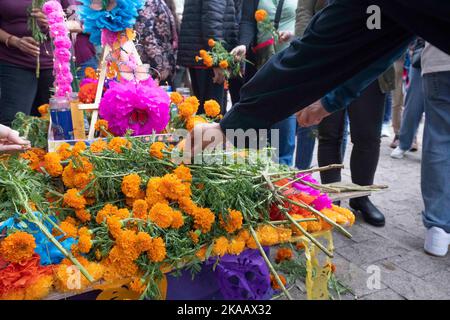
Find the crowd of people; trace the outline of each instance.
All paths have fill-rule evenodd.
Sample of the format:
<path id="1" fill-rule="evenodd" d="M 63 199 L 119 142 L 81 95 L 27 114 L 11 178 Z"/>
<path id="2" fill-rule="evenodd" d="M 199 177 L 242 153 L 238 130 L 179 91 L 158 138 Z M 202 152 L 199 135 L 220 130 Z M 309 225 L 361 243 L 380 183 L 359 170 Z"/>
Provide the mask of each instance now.
<path id="1" fill-rule="evenodd" d="M 174 87 L 189 87 L 202 104 L 210 98 L 218 101 L 225 116 L 220 125 L 203 127 L 198 130 L 261 129 L 279 130 L 279 162 L 300 169 L 310 169 L 317 139 L 318 147 L 318 165 L 324 166 L 343 162 L 349 136 L 353 144 L 350 163 L 352 183 L 364 186 L 373 185 L 379 159 L 381 138 L 391 136 L 390 123 L 394 132 L 391 158 L 402 159 L 406 153 L 418 150 L 418 128 L 425 115 L 425 122 L 422 165 L 422 191 L 425 205 L 424 220 L 427 231 L 425 251 L 437 255 L 446 255 L 450 241 L 450 187 L 450 71 L 449 40 L 443 40 L 445 33 L 435 29 L 448 24 L 448 4 L 430 4 L 421 13 L 411 9 L 416 0 L 373 1 L 383 8 L 383 29 L 368 30 L 365 23 L 367 18 L 367 1 L 328 0 L 146 0 L 135 25 L 138 36 L 137 48 L 144 63 L 149 64 L 161 83 Z M 37 114 L 37 107 L 49 100 L 53 79 L 51 44 L 47 41 L 39 44 L 31 36 L 27 24 L 30 1 L 3 0 L 0 12 L 0 116 L 2 149 L 27 147 L 26 140 L 18 142 L 16 133 L 7 129 L 16 113 Z M 99 49 L 91 45 L 76 14 L 77 0 L 60 0 L 67 10 L 79 74 L 88 66 L 97 67 Z M 242 76 L 229 80 L 228 86 L 224 86 L 225 78 L 222 68 L 207 68 L 195 58 L 201 49 L 208 49 L 208 39 L 220 40 L 241 64 Z M 350 200 L 350 207 L 360 214 L 367 223 L 380 227 L 385 225 L 385 215 L 366 197 Z M 258 27 L 254 12 L 265 9 L 279 36 L 276 43 L 269 42 L 273 34 Z M 337 169 L 321 173 L 322 183 L 341 182 L 341 171 Z M 45 18 L 38 8 L 31 12 L 43 31 L 47 29 Z M 41 71 L 38 78 L 35 71 L 38 55 Z M 413 22 L 421 15 L 426 16 L 420 24 Z M 402 18 L 394 16 L 402 6 Z M 228 94 L 234 106 L 229 111 Z"/>

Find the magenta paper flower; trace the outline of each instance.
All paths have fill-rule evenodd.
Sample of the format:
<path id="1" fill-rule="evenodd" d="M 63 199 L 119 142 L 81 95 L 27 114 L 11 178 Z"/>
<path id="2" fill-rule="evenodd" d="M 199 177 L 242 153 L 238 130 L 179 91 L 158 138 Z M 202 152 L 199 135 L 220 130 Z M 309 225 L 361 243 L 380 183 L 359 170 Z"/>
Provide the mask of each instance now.
<path id="1" fill-rule="evenodd" d="M 293 183 L 293 187 L 300 191 L 315 197 L 317 198 L 312 202 L 312 206 L 317 210 L 320 211 L 326 208 L 332 208 L 332 202 L 330 198 L 325 194 L 321 194 L 320 191 L 300 182 Z M 296 176 L 304 181 L 313 184 L 318 184 L 318 181 L 313 178 L 310 174 L 299 174 Z"/>
<path id="2" fill-rule="evenodd" d="M 170 107 L 170 98 L 164 90 L 155 84 L 155 83 L 150 77 L 148 80 L 140 82 L 111 82 L 109 88 L 104 95 L 99 106 L 99 113 L 101 118 L 107 120 L 109 125 L 109 129 L 114 135 L 123 136 L 129 128 L 133 131 L 133 135 L 149 135 L 155 133 L 159 133 L 165 129 L 169 121 Z"/>

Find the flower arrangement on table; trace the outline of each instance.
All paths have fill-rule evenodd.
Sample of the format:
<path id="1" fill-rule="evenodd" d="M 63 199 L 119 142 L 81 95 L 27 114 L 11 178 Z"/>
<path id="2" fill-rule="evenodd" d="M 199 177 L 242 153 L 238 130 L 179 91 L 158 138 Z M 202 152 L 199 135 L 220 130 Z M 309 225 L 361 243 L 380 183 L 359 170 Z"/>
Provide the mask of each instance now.
<path id="1" fill-rule="evenodd" d="M 327 254 L 332 255 L 310 232 L 334 228 L 349 236 L 342 226 L 350 226 L 355 219 L 348 210 L 331 206 L 328 199 L 318 200 L 323 194 L 294 187 L 310 179 L 305 174 L 314 170 L 300 173 L 272 163 L 268 158 L 240 164 L 207 166 L 175 164 L 169 158 L 180 151 L 159 141 L 149 145 L 138 139 L 110 137 L 106 140 L 99 140 L 88 146 L 81 142 L 72 147 L 65 143 L 55 152 L 49 153 L 36 149 L 28 151 L 19 158 L 13 157 L 0 165 L 0 221 L 0 230 L 7 230 L 0 242 L 0 256 L 11 272 L 7 279 L 17 278 L 26 266 L 33 264 L 37 280 L 16 287 L 0 281 L 0 298 L 23 297 L 44 298 L 51 290 L 77 292 L 85 290 L 92 282 L 125 283 L 143 298 L 162 298 L 158 284 L 167 272 L 184 269 L 198 271 L 204 261 L 217 261 L 242 254 L 248 249 L 259 250 L 273 276 L 273 282 L 290 298 L 289 292 L 264 251 L 263 247 L 300 241 L 299 235 L 313 242 Z M 79 288 L 71 288 L 67 268 L 75 265 L 84 275 Z M 307 186 L 315 190 L 321 187 L 308 182 Z M 278 216 L 277 221 L 270 221 L 274 210 Z M 263 279 L 270 287 L 270 276 Z M 104 123 L 99 125 L 99 129 L 106 128 Z M 34 289 L 39 282 L 39 292 Z"/>

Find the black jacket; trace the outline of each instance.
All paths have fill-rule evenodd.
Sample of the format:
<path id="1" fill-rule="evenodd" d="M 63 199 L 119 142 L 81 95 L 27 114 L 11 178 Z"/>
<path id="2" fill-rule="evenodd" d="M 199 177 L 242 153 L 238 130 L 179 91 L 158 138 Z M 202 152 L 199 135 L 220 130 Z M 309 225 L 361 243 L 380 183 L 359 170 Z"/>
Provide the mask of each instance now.
<path id="1" fill-rule="evenodd" d="M 226 47 L 229 51 L 238 44 L 239 18 L 239 9 L 234 0 L 186 0 L 184 7 L 183 18 L 181 25 L 177 64 L 189 67 L 200 65 L 195 62 L 195 58 L 201 49 L 208 49 L 208 39 L 222 40 L 226 43 Z"/>

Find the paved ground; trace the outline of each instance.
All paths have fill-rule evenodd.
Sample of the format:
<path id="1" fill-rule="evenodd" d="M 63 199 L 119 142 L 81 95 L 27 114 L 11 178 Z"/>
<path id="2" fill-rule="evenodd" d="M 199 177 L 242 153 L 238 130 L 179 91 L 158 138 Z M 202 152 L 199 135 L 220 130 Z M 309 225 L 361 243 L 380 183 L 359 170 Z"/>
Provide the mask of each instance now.
<path id="1" fill-rule="evenodd" d="M 352 288 L 358 299 L 450 299 L 450 255 L 445 258 L 430 257 L 423 252 L 424 232 L 421 217 L 423 206 L 420 190 L 420 166 L 421 156 L 420 152 L 410 153 L 402 160 L 394 160 L 389 157 L 391 150 L 389 146 L 391 139 L 383 138 L 379 168 L 376 177 L 376 184 L 385 184 L 390 186 L 389 191 L 376 194 L 372 196 L 373 202 L 386 214 L 387 222 L 385 228 L 377 228 L 369 226 L 357 217 L 357 223 L 350 231 L 354 238 L 350 240 L 338 234 L 334 236 L 336 251 L 334 262 L 337 267 L 336 273 L 339 279 Z M 350 181 L 349 162 L 349 153 L 347 151 L 345 177 L 345 181 Z M 376 287 L 376 273 L 379 269 L 380 286 Z M 300 292 L 293 292 L 294 296 L 301 298 Z M 348 150 L 351 151 L 351 143 Z"/>

